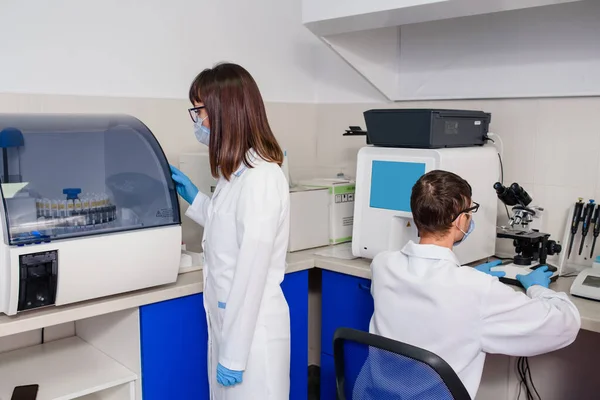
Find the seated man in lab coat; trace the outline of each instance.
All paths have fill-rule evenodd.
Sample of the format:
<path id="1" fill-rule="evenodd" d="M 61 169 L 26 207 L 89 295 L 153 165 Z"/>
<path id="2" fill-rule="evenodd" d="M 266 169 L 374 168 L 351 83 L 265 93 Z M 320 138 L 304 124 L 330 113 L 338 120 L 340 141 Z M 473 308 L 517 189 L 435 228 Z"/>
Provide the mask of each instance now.
<path id="1" fill-rule="evenodd" d="M 453 247 L 466 240 L 475 227 L 472 217 L 479 207 L 472 199 L 471 187 L 464 179 L 450 172 L 437 170 L 428 173 L 420 178 L 412 189 L 411 208 L 420 237 L 418 245 L 411 241 L 400 251 L 389 251 L 377 255 L 372 262 L 372 291 L 375 309 L 370 325 L 370 332 L 429 350 L 444 359 L 456 372 L 470 394 L 471 398 L 475 398 L 481 379 L 486 353 L 520 356 L 533 356 L 563 348 L 574 341 L 580 328 L 580 314 L 565 293 L 558 293 L 548 288 L 550 274 L 544 267 L 519 278 L 526 290 L 526 294 L 505 285 L 489 272 L 489 266 L 480 268 L 462 267 L 453 252 Z"/>

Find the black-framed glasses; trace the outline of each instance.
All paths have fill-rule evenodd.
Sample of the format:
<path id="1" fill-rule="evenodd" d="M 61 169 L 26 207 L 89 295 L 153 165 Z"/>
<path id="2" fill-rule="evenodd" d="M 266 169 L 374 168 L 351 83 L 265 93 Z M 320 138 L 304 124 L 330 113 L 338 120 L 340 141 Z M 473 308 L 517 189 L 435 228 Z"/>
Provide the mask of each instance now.
<path id="1" fill-rule="evenodd" d="M 198 106 L 200 107 L 195 107 L 188 109 L 189 114 L 191 118 L 194 123 L 198 122 L 200 119 L 199 111 L 205 108 L 205 106 Z"/>
<path id="2" fill-rule="evenodd" d="M 454 221 L 455 220 L 461 215 L 466 213 L 469 214 L 477 213 L 478 210 L 480 206 L 479 203 L 473 201 L 473 206 L 470 207 L 463 210 L 457 214 L 453 220 Z"/>

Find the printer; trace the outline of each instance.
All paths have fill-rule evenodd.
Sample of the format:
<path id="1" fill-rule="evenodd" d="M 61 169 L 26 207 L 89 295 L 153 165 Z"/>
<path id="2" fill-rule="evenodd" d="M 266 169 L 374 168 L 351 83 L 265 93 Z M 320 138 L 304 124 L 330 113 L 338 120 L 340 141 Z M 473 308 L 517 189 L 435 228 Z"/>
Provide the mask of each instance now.
<path id="1" fill-rule="evenodd" d="M 125 115 L 58 115 L 0 114 L 0 146 L 2 157 L 0 221 L 0 312 L 10 315 L 42 307 L 63 305 L 174 282 L 178 274 L 181 246 L 181 222 L 177 195 L 164 152 L 150 130 L 138 119 Z"/>
<path id="2" fill-rule="evenodd" d="M 401 250 L 410 239 L 418 243 L 418 233 L 412 217 L 410 201 L 413 186 L 422 175 L 433 170 L 444 170 L 456 173 L 468 181 L 473 189 L 473 200 L 481 205 L 474 217 L 476 228 L 467 241 L 454 249 L 459 261 L 464 264 L 493 256 L 495 252 L 497 205 L 495 192 L 490 189 L 499 178 L 499 162 L 496 147 L 484 145 L 491 115 L 478 111 L 415 109 L 408 110 L 390 109 L 386 110 L 370 110 L 365 113 L 368 140 L 372 145 L 360 149 L 358 153 L 352 249 L 354 256 L 373 259 L 378 253 L 389 250 Z"/>

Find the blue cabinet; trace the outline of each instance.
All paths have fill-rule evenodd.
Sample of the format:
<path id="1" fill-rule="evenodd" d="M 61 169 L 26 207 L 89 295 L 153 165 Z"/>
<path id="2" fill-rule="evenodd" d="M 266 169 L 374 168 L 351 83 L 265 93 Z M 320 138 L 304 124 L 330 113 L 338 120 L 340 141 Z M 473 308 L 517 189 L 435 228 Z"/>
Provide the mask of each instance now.
<path id="1" fill-rule="evenodd" d="M 208 333 L 202 295 L 199 294 L 140 307 L 141 352 L 142 358 L 142 391 L 144 400 L 186 399 L 204 400 L 209 398 L 207 366 L 207 349 Z M 308 270 L 286 275 L 282 285 L 282 289 L 290 308 L 291 330 L 291 375 L 290 400 L 306 400 L 308 395 Z"/>
<path id="2" fill-rule="evenodd" d="M 370 291 L 370 280 L 355 277 L 328 271 L 322 271 L 322 328 L 321 345 L 322 349 L 321 360 L 321 400 L 332 400 L 336 398 L 336 388 L 333 352 L 333 339 L 335 331 L 341 327 L 346 327 L 365 331 L 369 331 L 369 324 L 374 310 L 373 301 Z M 361 353 L 358 357 L 364 358 L 366 356 Z M 352 364 L 363 365 L 359 361 Z"/>
<path id="3" fill-rule="evenodd" d="M 196 399 L 201 400 L 209 398 L 207 371 L 207 347 L 208 333 L 202 295 L 198 294 L 140 307 L 141 352 L 142 362 L 142 391 L 144 400 L 187 399 Z"/>
<path id="4" fill-rule="evenodd" d="M 290 400 L 306 400 L 308 395 L 308 271 L 300 271 L 302 272 L 291 273 L 286 275 L 281 286 L 290 310 L 291 328 L 291 337 Z"/>
<path id="5" fill-rule="evenodd" d="M 336 330 L 340 327 L 346 327 L 366 331 L 369 329 L 369 323 L 374 310 L 373 301 L 370 291 L 370 280 L 355 277 L 338 273 L 322 270 L 322 352 L 326 354 L 333 355 L 333 337 Z"/>

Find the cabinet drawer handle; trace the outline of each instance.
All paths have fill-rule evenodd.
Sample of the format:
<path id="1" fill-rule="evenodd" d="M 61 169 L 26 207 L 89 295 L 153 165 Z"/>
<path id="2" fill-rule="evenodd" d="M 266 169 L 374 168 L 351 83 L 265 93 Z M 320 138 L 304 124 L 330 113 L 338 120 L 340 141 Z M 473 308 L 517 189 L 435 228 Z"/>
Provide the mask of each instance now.
<path id="1" fill-rule="evenodd" d="M 370 292 L 370 286 L 368 286 L 362 283 L 359 283 L 358 286 L 360 289 Z"/>

